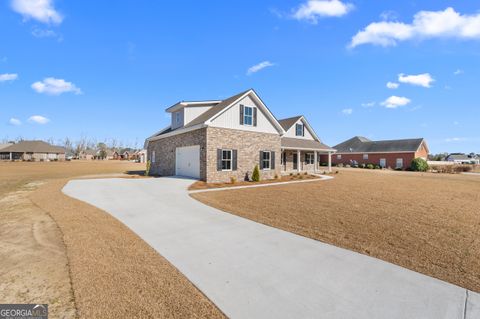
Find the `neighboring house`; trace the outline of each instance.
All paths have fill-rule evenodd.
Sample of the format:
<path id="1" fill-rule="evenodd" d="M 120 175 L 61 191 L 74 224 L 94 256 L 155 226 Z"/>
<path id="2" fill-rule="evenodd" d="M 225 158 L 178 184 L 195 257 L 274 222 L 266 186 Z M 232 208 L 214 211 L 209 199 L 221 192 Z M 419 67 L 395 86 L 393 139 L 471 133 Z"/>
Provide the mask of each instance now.
<path id="1" fill-rule="evenodd" d="M 426 142 L 423 138 L 411 139 L 373 141 L 361 136 L 356 136 L 335 146 L 337 152 L 333 157 L 332 162 L 336 164 L 366 164 L 370 163 L 384 167 L 388 167 L 398 169 L 405 169 L 410 167 L 411 161 L 415 158 L 422 158 L 427 160 L 429 151 Z"/>
<path id="2" fill-rule="evenodd" d="M 480 164 L 480 158 L 476 156 L 463 154 L 464 153 L 453 153 L 448 155 L 445 159 L 445 161 L 452 162 L 456 164 Z"/>
<path id="3" fill-rule="evenodd" d="M 11 145 L 0 150 L 0 158 L 4 159 L 15 160 L 42 161 L 50 161 L 65 160 L 65 149 L 61 147 L 55 146 L 45 142 L 37 140 L 38 141 L 21 141 L 17 143 Z"/>
<path id="4" fill-rule="evenodd" d="M 148 138 L 146 144 L 148 159 L 151 163 L 150 172 L 157 175 L 177 175 L 197 178 L 209 182 L 226 182 L 232 179 L 240 180 L 250 178 L 255 166 L 259 165 L 262 179 L 270 179 L 287 172 L 316 171 L 318 167 L 320 154 L 326 154 L 328 158 L 335 150 L 322 143 L 312 128 L 303 116 L 278 121 L 253 89 L 251 89 L 223 100 L 189 102 L 181 101 L 165 110 L 171 114 L 171 125 Z"/>
<path id="5" fill-rule="evenodd" d="M 141 163 L 146 163 L 147 155 L 147 150 L 143 149 L 142 150 L 138 150 L 133 154 L 133 158 L 136 162 Z"/>
<path id="6" fill-rule="evenodd" d="M 0 160 L 10 160 L 10 154 L 8 153 L 1 153 L 1 150 L 8 147 L 12 145 L 14 143 L 6 143 L 4 144 L 0 144 Z"/>
<path id="7" fill-rule="evenodd" d="M 93 160 L 97 156 L 97 152 L 96 150 L 88 149 L 86 150 L 81 151 L 79 155 L 79 159 L 84 160 Z"/>

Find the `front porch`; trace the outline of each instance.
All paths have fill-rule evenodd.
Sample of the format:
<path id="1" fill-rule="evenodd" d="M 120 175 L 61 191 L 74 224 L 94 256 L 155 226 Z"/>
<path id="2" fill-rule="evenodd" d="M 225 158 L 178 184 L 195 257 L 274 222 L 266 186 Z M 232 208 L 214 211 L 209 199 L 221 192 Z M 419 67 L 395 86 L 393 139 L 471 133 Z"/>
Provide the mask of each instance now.
<path id="1" fill-rule="evenodd" d="M 329 172 L 331 172 L 331 156 L 334 151 L 323 150 L 307 149 L 295 148 L 297 149 L 282 148 L 281 153 L 281 173 L 285 174 L 303 172 L 308 172 L 315 173 L 327 170 Z M 327 160 L 322 167 L 321 157 Z"/>

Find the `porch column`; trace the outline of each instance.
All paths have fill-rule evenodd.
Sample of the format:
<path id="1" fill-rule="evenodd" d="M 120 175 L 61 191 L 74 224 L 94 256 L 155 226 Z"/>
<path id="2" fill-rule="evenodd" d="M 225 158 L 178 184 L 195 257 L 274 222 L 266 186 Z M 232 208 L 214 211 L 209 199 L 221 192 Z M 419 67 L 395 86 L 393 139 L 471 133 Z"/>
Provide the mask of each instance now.
<path id="1" fill-rule="evenodd" d="M 331 157 L 332 153 L 330 152 L 328 152 L 328 171 L 331 172 Z"/>
<path id="2" fill-rule="evenodd" d="M 297 171 L 300 172 L 301 170 L 301 151 L 299 150 L 297 150 Z"/>
<path id="3" fill-rule="evenodd" d="M 12 153 L 11 151 L 9 155 L 10 157 L 10 161 L 12 161 Z"/>
<path id="4" fill-rule="evenodd" d="M 314 151 L 314 171 L 316 174 L 317 170 L 317 163 L 318 165 L 317 160 L 318 154 L 317 156 L 317 151 Z"/>

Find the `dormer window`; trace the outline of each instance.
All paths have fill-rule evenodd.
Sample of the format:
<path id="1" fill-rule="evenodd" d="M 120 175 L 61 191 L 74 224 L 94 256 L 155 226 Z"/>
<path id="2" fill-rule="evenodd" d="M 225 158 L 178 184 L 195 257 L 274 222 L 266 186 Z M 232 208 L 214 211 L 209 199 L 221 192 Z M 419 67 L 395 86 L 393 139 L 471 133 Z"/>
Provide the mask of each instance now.
<path id="1" fill-rule="evenodd" d="M 175 115 L 175 121 L 176 125 L 179 125 L 181 121 L 180 112 L 176 112 Z"/>
<path id="2" fill-rule="evenodd" d="M 304 125 L 302 124 L 296 124 L 296 136 L 304 136 Z"/>
<path id="3" fill-rule="evenodd" d="M 256 117 L 257 113 L 257 109 L 255 107 L 240 105 L 240 123 L 241 125 L 250 126 L 255 126 L 257 125 L 257 121 Z"/>

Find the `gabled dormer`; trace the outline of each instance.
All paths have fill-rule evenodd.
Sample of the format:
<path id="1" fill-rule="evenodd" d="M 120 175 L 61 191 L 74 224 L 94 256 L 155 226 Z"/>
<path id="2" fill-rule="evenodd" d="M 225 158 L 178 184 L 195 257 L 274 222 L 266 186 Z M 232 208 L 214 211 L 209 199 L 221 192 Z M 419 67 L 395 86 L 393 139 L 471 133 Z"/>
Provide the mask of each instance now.
<path id="1" fill-rule="evenodd" d="M 285 131 L 283 137 L 303 139 L 320 141 L 313 129 L 305 118 L 304 116 L 297 116 L 285 119 L 279 121 Z"/>
<path id="2" fill-rule="evenodd" d="M 171 114 L 171 129 L 174 130 L 186 126 L 199 116 L 209 110 L 214 106 L 220 103 L 222 101 L 214 100 L 209 101 L 183 101 L 179 102 L 172 106 L 166 109 L 166 113 L 167 112 Z"/>

